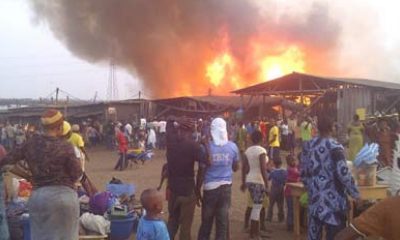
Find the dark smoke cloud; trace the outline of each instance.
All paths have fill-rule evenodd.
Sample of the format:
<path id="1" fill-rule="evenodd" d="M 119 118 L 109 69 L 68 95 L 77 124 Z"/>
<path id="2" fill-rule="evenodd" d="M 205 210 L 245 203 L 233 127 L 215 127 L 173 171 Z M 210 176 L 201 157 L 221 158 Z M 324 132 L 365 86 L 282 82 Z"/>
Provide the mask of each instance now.
<path id="1" fill-rule="evenodd" d="M 240 66 L 246 78 L 255 79 L 256 69 L 248 65 L 249 44 L 253 38 L 259 38 L 269 49 L 289 43 L 294 43 L 305 48 L 307 53 L 311 58 L 308 69 L 316 68 L 320 58 L 325 58 L 330 49 L 335 49 L 340 33 L 340 26 L 330 19 L 328 8 L 320 4 L 315 4 L 305 16 L 285 16 L 276 20 L 272 11 L 261 12 L 259 7 L 251 1 L 241 0 L 115 0 L 30 0 L 38 21 L 47 23 L 57 38 L 61 40 L 75 55 L 94 63 L 114 61 L 117 65 L 125 68 L 140 78 L 144 86 L 156 97 L 164 97 L 184 93 L 205 94 L 211 85 L 205 79 L 205 67 L 222 49 L 221 39 L 227 34 L 229 49 Z M 233 86 L 225 85 L 223 91 L 227 92 L 233 90 Z"/>

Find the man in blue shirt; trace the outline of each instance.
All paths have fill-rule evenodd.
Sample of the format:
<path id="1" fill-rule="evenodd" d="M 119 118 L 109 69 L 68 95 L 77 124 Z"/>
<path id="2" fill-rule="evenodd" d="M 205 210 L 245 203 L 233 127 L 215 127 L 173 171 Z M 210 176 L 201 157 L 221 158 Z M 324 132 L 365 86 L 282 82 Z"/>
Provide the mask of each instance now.
<path id="1" fill-rule="evenodd" d="M 198 236 L 198 240 L 209 240 L 214 218 L 216 219 L 216 239 L 221 240 L 227 239 L 229 226 L 229 211 L 231 204 L 231 189 L 233 172 L 238 170 L 239 166 L 239 150 L 235 143 L 228 141 L 226 122 L 221 118 L 215 118 L 211 124 L 211 131 L 212 141 L 207 145 L 207 149 L 209 158 L 201 163 L 200 166 L 201 171 L 204 172 L 204 179 L 200 176 L 197 182 L 197 193 L 199 193 L 202 184 L 204 183 L 203 188 L 202 215 L 202 220 Z"/>

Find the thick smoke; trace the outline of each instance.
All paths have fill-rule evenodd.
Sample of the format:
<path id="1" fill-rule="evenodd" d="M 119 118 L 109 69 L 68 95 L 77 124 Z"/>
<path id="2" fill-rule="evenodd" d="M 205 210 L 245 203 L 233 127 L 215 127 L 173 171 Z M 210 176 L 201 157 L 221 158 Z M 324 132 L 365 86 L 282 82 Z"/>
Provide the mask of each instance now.
<path id="1" fill-rule="evenodd" d="M 278 19 L 272 8 L 262 11 L 255 1 L 245 0 L 123 0 L 119 1 L 101 0 L 31 0 L 35 15 L 40 22 L 46 22 L 54 33 L 75 55 L 94 63 L 108 62 L 112 59 L 117 65 L 125 68 L 140 78 L 144 86 L 156 97 L 163 97 L 184 94 L 205 94 L 211 86 L 205 75 L 206 64 L 213 60 L 217 55 L 227 47 L 237 62 L 246 81 L 242 86 L 254 82 L 258 71 L 251 62 L 249 54 L 252 42 L 256 39 L 274 54 L 274 49 L 286 47 L 291 44 L 296 44 L 304 50 L 307 61 L 307 70 L 323 71 L 323 67 L 330 68 L 328 63 L 321 66 L 321 60 L 328 58 L 337 45 L 341 28 L 336 22 L 331 20 L 328 8 L 322 4 L 314 4 L 303 16 L 281 15 Z M 221 85 L 221 89 L 216 89 L 216 92 L 227 92 L 235 88 L 227 83 Z"/>

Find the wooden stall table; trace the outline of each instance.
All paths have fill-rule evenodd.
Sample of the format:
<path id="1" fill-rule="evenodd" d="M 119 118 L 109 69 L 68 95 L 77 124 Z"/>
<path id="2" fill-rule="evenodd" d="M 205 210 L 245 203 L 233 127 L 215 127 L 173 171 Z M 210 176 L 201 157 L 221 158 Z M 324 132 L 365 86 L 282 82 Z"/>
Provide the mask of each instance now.
<path id="1" fill-rule="evenodd" d="M 294 231 L 294 240 L 301 240 L 300 225 L 300 196 L 306 192 L 303 183 L 287 183 L 286 185 L 291 188 L 291 194 L 293 198 L 293 209 Z M 389 187 L 388 185 L 377 185 L 373 186 L 357 186 L 360 193 L 360 198 L 363 200 L 379 200 L 383 199 L 387 197 L 387 191 Z M 353 217 L 353 204 L 351 204 L 351 209 L 349 215 L 349 221 L 352 221 Z"/>

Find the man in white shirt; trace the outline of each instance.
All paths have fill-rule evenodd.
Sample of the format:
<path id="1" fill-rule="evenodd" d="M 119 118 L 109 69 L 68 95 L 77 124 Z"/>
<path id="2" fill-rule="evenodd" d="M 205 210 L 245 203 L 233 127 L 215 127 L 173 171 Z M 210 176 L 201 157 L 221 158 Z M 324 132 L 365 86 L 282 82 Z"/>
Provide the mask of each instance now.
<path id="1" fill-rule="evenodd" d="M 159 127 L 159 148 L 161 149 L 165 149 L 166 143 L 165 144 L 166 138 L 165 138 L 166 136 L 166 125 L 167 125 L 166 121 L 162 120 L 158 123 Z"/>

